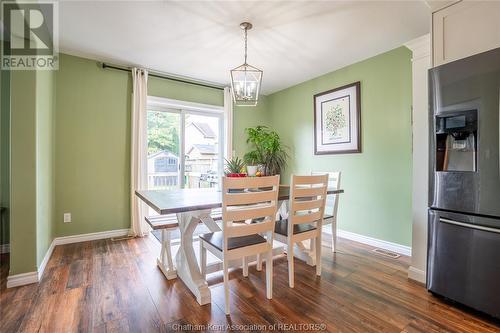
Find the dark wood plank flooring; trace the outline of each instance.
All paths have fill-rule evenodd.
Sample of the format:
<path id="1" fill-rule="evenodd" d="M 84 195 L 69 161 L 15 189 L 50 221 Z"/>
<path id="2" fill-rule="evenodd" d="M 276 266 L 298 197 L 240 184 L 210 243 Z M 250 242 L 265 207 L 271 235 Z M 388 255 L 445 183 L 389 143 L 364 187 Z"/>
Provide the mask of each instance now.
<path id="1" fill-rule="evenodd" d="M 265 298 L 265 271 L 257 272 L 254 265 L 250 267 L 248 278 L 244 278 L 240 269 L 231 272 L 231 315 L 227 317 L 223 314 L 224 302 L 222 278 L 218 273 L 209 276 L 209 283 L 212 294 L 212 305 L 199 306 L 180 280 L 167 281 L 155 264 L 159 243 L 151 236 L 147 238 L 117 241 L 104 240 L 57 246 L 48 264 L 41 283 L 5 290 L 7 271 L 4 264 L 0 270 L 0 332 L 123 332 L 224 331 L 227 325 L 233 325 L 234 331 L 262 331 L 265 326 L 274 325 L 275 331 L 307 331 L 301 324 L 323 324 L 327 332 L 500 332 L 498 322 L 444 302 L 428 293 L 423 286 L 407 279 L 408 258 L 390 259 L 371 252 L 371 247 L 341 239 L 338 245 L 339 252 L 335 255 L 325 246 L 323 257 L 323 272 L 320 279 L 315 276 L 315 269 L 297 260 L 295 264 L 295 289 L 288 288 L 286 257 L 278 257 L 274 264 L 274 290 L 273 301 Z M 212 324 L 212 330 L 203 330 L 199 325 Z"/>

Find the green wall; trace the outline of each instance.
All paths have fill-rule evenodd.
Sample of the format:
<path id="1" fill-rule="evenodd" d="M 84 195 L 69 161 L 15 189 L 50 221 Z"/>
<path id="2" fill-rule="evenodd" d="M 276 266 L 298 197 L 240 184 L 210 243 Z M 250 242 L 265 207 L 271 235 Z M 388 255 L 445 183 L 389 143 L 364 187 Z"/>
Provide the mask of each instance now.
<path id="1" fill-rule="evenodd" d="M 192 102 L 199 103 L 223 106 L 224 102 L 224 95 L 222 90 L 218 89 L 202 87 L 191 84 L 178 82 L 154 77 L 148 77 L 148 95 Z"/>
<path id="2" fill-rule="evenodd" d="M 256 107 L 242 106 L 234 108 L 233 125 L 233 151 L 235 155 L 241 158 L 249 149 L 248 145 L 246 143 L 246 135 L 244 131 L 246 127 L 254 127 L 258 125 L 264 125 L 271 126 L 270 121 L 270 114 L 268 108 L 267 96 L 260 96 L 258 104 Z"/>
<path id="3" fill-rule="evenodd" d="M 411 102 L 411 51 L 402 47 L 269 95 L 267 101 L 272 125 L 291 149 L 290 164 L 285 173 L 283 182 L 288 183 L 290 173 L 308 173 L 313 170 L 322 171 L 342 171 L 341 183 L 346 193 L 340 196 L 339 219 L 339 229 L 405 245 L 411 245 Z M 313 144 L 313 95 L 327 90 L 361 80 L 361 102 L 362 154 L 331 155 L 314 155 Z"/>
<path id="4" fill-rule="evenodd" d="M 37 262 L 36 215 L 37 206 L 36 195 L 36 87 L 36 72 L 19 70 L 11 72 L 11 181 L 10 234 L 10 275 L 28 272 L 36 271 Z"/>
<path id="5" fill-rule="evenodd" d="M 53 239 L 54 187 L 54 137 L 53 133 L 54 107 L 53 99 L 54 91 L 54 73 L 49 71 L 12 71 L 11 76 L 11 173 L 10 246 L 11 250 L 10 261 L 10 275 L 35 271 L 40 265 Z"/>
<path id="6" fill-rule="evenodd" d="M 10 109 L 10 71 L 0 70 L 0 151 L 0 206 L 7 208 L 0 220 L 0 244 L 9 244 L 9 219 L 10 193 Z"/>
<path id="7" fill-rule="evenodd" d="M 55 204 L 54 200 L 55 192 L 55 175 L 54 162 L 55 152 L 54 145 L 55 141 L 54 130 L 54 121 L 55 107 L 54 98 L 55 88 L 53 71 L 38 71 L 36 78 L 36 186 L 36 196 L 37 200 L 36 213 L 37 257 L 37 265 L 39 267 L 53 239 L 53 227 Z"/>
<path id="8" fill-rule="evenodd" d="M 119 71 L 103 70 L 93 61 L 61 54 L 59 68 L 56 74 L 55 153 L 55 207 L 54 228 L 55 236 L 63 236 L 128 228 L 130 223 L 129 218 L 129 186 L 130 180 L 129 149 L 131 82 L 127 73 Z M 63 215 L 67 212 L 72 214 L 72 223 L 63 223 Z"/>

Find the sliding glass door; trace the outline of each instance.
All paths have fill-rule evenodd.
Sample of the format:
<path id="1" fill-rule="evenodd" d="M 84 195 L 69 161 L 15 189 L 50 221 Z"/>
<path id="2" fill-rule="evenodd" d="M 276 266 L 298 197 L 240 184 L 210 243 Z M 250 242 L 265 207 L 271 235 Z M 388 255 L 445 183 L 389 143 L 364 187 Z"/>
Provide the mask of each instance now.
<path id="1" fill-rule="evenodd" d="M 209 115 L 185 113 L 185 123 L 184 146 L 185 152 L 184 167 L 184 188 L 206 188 L 217 187 L 220 181 L 221 167 L 221 134 L 221 118 L 213 115 Z"/>
<path id="2" fill-rule="evenodd" d="M 224 135 L 223 120 L 223 113 L 203 110 L 174 109 L 156 105 L 148 107 L 148 121 L 147 128 L 148 146 L 147 169 L 148 189 L 203 188 L 215 188 L 219 187 L 223 169 Z"/>
<path id="3" fill-rule="evenodd" d="M 181 187 L 180 160 L 180 156 L 181 148 L 180 144 L 181 124 L 181 117 L 179 112 L 148 110 L 147 119 L 147 136 L 148 140 L 147 155 L 147 173 L 148 189 L 174 189 Z"/>

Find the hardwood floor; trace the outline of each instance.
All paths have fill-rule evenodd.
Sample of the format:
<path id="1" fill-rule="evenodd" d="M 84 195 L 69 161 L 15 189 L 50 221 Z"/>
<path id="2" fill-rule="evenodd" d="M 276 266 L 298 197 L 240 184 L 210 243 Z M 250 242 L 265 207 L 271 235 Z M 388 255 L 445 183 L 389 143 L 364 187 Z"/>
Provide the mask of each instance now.
<path id="1" fill-rule="evenodd" d="M 450 305 L 427 293 L 424 287 L 407 279 L 408 258 L 390 259 L 371 252 L 371 247 L 341 239 L 338 245 L 339 252 L 334 255 L 326 248 L 323 252 L 323 270 L 321 278 L 316 278 L 314 268 L 295 260 L 295 289 L 288 288 L 286 257 L 278 257 L 274 264 L 274 292 L 272 300 L 267 300 L 265 293 L 265 271 L 257 272 L 254 265 L 249 268 L 249 278 L 244 278 L 240 269 L 231 272 L 231 317 L 224 316 L 224 299 L 221 273 L 209 275 L 209 283 L 212 294 L 212 305 L 199 306 L 180 280 L 167 281 L 155 264 L 159 243 L 151 236 L 147 238 L 117 241 L 104 240 L 57 246 L 48 264 L 41 283 L 17 288 L 5 289 L 6 269 L 0 269 L 0 332 L 144 332 L 203 331 L 199 325 L 213 324 L 211 332 L 224 331 L 225 325 L 249 325 L 241 331 L 262 331 L 264 326 L 274 325 L 275 331 L 306 330 L 301 324 L 324 324 L 327 332 L 500 332 L 500 327 L 489 319 Z"/>

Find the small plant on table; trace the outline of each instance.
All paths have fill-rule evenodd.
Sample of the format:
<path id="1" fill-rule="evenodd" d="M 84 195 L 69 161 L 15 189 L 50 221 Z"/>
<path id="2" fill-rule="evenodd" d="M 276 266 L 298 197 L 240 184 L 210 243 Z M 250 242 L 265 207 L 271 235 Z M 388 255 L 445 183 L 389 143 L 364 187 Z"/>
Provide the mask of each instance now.
<path id="1" fill-rule="evenodd" d="M 226 159 L 226 163 L 225 174 L 228 177 L 245 177 L 246 175 L 243 171 L 245 167 L 243 160 L 238 157 L 234 157 L 230 159 L 231 160 Z"/>

